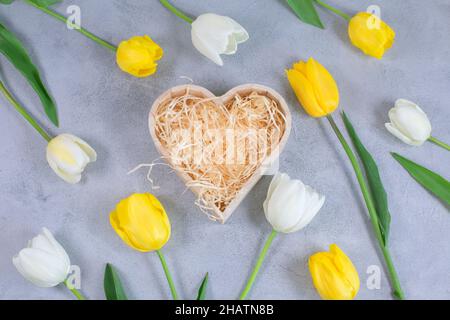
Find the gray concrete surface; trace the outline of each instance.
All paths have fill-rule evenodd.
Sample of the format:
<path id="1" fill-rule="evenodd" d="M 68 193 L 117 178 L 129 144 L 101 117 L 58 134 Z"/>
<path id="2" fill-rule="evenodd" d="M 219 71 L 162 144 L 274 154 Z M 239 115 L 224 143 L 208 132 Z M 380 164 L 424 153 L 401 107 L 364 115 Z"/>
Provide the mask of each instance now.
<path id="1" fill-rule="evenodd" d="M 20 1 L 0 8 L 0 20 L 25 42 L 58 104 L 61 126 L 55 129 L 45 117 L 33 91 L 4 58 L 0 58 L 2 76 L 18 98 L 52 133 L 73 133 L 89 141 L 99 153 L 98 162 L 90 166 L 82 183 L 74 186 L 66 184 L 51 171 L 46 162 L 44 142 L 4 100 L 0 97 L 0 299 L 73 299 L 65 288 L 40 289 L 25 281 L 12 266 L 11 259 L 43 226 L 48 227 L 69 252 L 73 264 L 79 265 L 82 271 L 82 290 L 89 299 L 104 299 L 102 282 L 105 263 L 110 261 L 117 267 L 130 297 L 138 299 L 168 299 L 170 294 L 156 255 L 138 253 L 126 247 L 109 226 L 108 214 L 118 201 L 131 193 L 151 191 L 143 171 L 129 176 L 126 172 L 140 163 L 150 162 L 158 157 L 147 130 L 147 115 L 153 100 L 167 88 L 187 82 L 179 76 L 187 76 L 219 95 L 239 84 L 255 82 L 273 87 L 285 97 L 291 108 L 293 119 L 293 130 L 280 162 L 281 170 L 310 184 L 328 196 L 326 204 L 310 225 L 299 233 L 281 236 L 275 240 L 250 297 L 254 299 L 318 299 L 307 268 L 308 256 L 336 242 L 354 261 L 362 280 L 358 299 L 391 299 L 390 288 L 357 184 L 349 163 L 326 121 L 309 118 L 301 111 L 284 75 L 284 69 L 296 60 L 313 56 L 331 71 L 340 87 L 342 108 L 348 112 L 363 140 L 378 162 L 389 196 L 392 221 L 390 240 L 392 253 L 405 293 L 411 299 L 450 299 L 450 217 L 448 208 L 413 181 L 390 156 L 389 151 L 396 151 L 450 178 L 449 153 L 429 143 L 419 148 L 406 146 L 383 129 L 388 110 L 397 98 L 407 98 L 420 104 L 432 120 L 434 135 L 449 143 L 450 47 L 449 0 L 435 0 L 425 4 L 414 0 L 376 1 L 341 1 L 338 6 L 350 13 L 365 9 L 370 4 L 380 4 L 382 17 L 395 29 L 397 36 L 393 49 L 381 61 L 366 57 L 349 44 L 344 20 L 320 9 L 320 14 L 327 27 L 324 31 L 302 24 L 282 1 L 267 0 L 227 1 L 178 0 L 173 2 L 191 15 L 213 12 L 233 17 L 249 30 L 252 39 L 239 47 L 238 55 L 225 57 L 225 67 L 219 68 L 195 51 L 191 43 L 189 26 L 171 14 L 155 0 L 73 0 L 54 7 L 62 13 L 70 3 L 81 6 L 83 26 L 114 43 L 137 34 L 148 34 L 164 48 L 165 54 L 156 76 L 137 80 L 121 72 L 115 65 L 114 56 L 107 50 Z M 271 177 L 261 179 L 225 226 L 210 222 L 194 204 L 194 197 L 173 173 L 163 167 L 154 170 L 154 177 L 161 187 L 155 193 L 165 205 L 173 225 L 173 236 L 164 250 L 181 297 L 193 298 L 205 272 L 210 272 L 209 299 L 237 298 L 270 229 L 261 208 Z M 366 269 L 372 264 L 382 267 L 381 289 L 368 290 Z"/>

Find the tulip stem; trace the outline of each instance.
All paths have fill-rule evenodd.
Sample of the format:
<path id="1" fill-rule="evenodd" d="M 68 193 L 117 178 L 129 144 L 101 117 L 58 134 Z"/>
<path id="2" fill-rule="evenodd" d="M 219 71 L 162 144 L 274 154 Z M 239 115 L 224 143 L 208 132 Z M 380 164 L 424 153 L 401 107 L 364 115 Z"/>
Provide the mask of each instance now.
<path id="1" fill-rule="evenodd" d="M 252 273 L 249 278 L 246 285 L 239 298 L 240 300 L 244 300 L 247 296 L 252 287 L 253 284 L 258 274 L 266 255 L 268 250 L 277 234 L 276 230 L 272 230 L 260 254 Z"/>
<path id="2" fill-rule="evenodd" d="M 161 262 L 166 277 L 170 288 L 173 299 L 174 300 L 178 300 L 178 296 L 172 277 L 169 270 L 163 254 L 160 250 L 157 250 L 156 252 Z"/>
<path id="3" fill-rule="evenodd" d="M 172 5 L 168 0 L 160 0 L 161 4 L 178 17 L 182 19 L 190 24 L 194 21 L 191 17 L 188 16 L 180 10 Z"/>
<path id="4" fill-rule="evenodd" d="M 404 294 L 401 287 L 399 279 L 392 261 L 390 253 L 386 245 L 383 240 L 379 224 L 378 216 L 376 210 L 373 200 L 371 196 L 362 171 L 357 159 L 355 155 L 342 134 L 331 115 L 326 117 L 344 149 L 352 165 L 361 189 L 369 214 L 372 225 L 384 257 L 390 277 L 393 288 L 393 293 L 396 298 L 403 300 L 404 298 Z"/>
<path id="5" fill-rule="evenodd" d="M 433 143 L 447 150 L 448 151 L 450 151 L 450 146 L 444 142 L 439 140 L 436 138 L 432 136 L 430 136 L 430 138 L 428 140 Z"/>
<path id="6" fill-rule="evenodd" d="M 64 284 L 73 294 L 78 300 L 86 300 L 86 298 L 76 289 L 66 281 L 65 280 Z"/>
<path id="7" fill-rule="evenodd" d="M 329 10 L 343 18 L 348 21 L 350 21 L 351 18 L 350 15 L 347 14 L 325 3 L 320 0 L 315 0 L 317 4 L 318 4 L 323 7 Z"/>
<path id="8" fill-rule="evenodd" d="M 65 17 L 54 11 L 46 7 L 41 6 L 33 1 L 29 0 L 25 0 L 26 3 L 34 7 L 55 18 L 69 25 L 82 34 L 92 40 L 110 50 L 114 52 L 117 52 L 117 47 L 106 41 L 98 37 L 92 33 L 85 29 L 71 22 Z"/>
<path id="9" fill-rule="evenodd" d="M 6 98 L 13 106 L 29 123 L 34 128 L 35 128 L 38 133 L 48 142 L 52 139 L 50 135 L 45 131 L 31 115 L 31 114 L 26 111 L 24 107 L 19 104 L 19 103 L 7 89 L 4 85 L 0 80 L 0 92 L 2 92 Z"/>

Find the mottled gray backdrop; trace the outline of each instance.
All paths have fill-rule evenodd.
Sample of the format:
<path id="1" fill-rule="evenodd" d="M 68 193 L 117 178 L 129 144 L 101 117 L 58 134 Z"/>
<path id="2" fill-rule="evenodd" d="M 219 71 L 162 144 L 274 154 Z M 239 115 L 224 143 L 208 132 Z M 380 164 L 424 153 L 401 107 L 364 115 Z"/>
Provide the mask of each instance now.
<path id="1" fill-rule="evenodd" d="M 46 119 L 34 92 L 4 58 L 0 58 L 1 74 L 20 101 L 54 134 L 66 132 L 75 134 L 90 142 L 98 152 L 98 161 L 89 167 L 82 183 L 73 186 L 63 182 L 48 167 L 45 157 L 45 143 L 1 96 L 0 101 L 0 299 L 73 299 L 65 288 L 40 289 L 25 281 L 12 266 L 11 259 L 43 226 L 48 227 L 69 253 L 73 264 L 80 265 L 82 272 L 82 291 L 89 299 L 103 299 L 103 274 L 106 261 L 117 266 L 130 299 L 168 299 L 170 295 L 157 255 L 135 252 L 124 245 L 110 226 L 108 215 L 118 201 L 132 193 L 151 191 L 143 170 L 130 176 L 125 173 L 138 164 L 150 162 L 159 157 L 148 134 L 147 117 L 152 101 L 166 89 L 186 82 L 184 75 L 219 95 L 242 83 L 255 82 L 273 87 L 285 97 L 292 111 L 293 129 L 280 163 L 281 170 L 315 187 L 328 197 L 323 209 L 307 228 L 295 234 L 281 236 L 275 240 L 250 297 L 264 299 L 318 299 L 307 268 L 308 256 L 336 242 L 354 261 L 362 280 L 358 299 L 390 299 L 390 288 L 360 192 L 348 161 L 326 121 L 309 118 L 299 107 L 283 71 L 297 60 L 313 56 L 327 67 L 335 77 L 341 91 L 341 108 L 347 111 L 363 140 L 378 162 L 389 197 L 392 217 L 391 250 L 407 298 L 450 299 L 450 213 L 445 206 L 411 179 L 388 153 L 396 151 L 450 178 L 450 153 L 429 143 L 419 148 L 405 146 L 384 129 L 388 111 L 396 99 L 402 97 L 417 102 L 430 115 L 434 135 L 449 142 L 450 57 L 450 2 L 446 0 L 423 2 L 410 0 L 378 1 L 327 1 L 350 13 L 365 9 L 371 4 L 381 5 L 381 15 L 397 32 L 395 45 L 381 61 L 365 56 L 349 44 L 345 21 L 331 13 L 319 10 L 327 29 L 322 31 L 301 23 L 282 0 L 203 0 L 172 1 L 193 16 L 207 12 L 213 12 L 233 17 L 248 29 L 250 40 L 239 47 L 238 54 L 224 58 L 225 67 L 218 67 L 199 54 L 192 46 L 189 26 L 162 7 L 157 0 L 72 0 L 53 7 L 63 14 L 69 4 L 80 5 L 82 12 L 82 25 L 115 44 L 134 35 L 148 34 L 164 48 L 165 55 L 155 76 L 145 79 L 132 78 L 118 70 L 112 53 L 21 1 L 0 8 L 0 20 L 24 41 L 58 104 L 61 125 L 58 130 Z M 194 195 L 187 192 L 177 176 L 164 167 L 157 167 L 152 175 L 161 188 L 155 192 L 165 205 L 173 226 L 173 234 L 164 251 L 182 298 L 193 298 L 205 272 L 210 272 L 209 299 L 235 299 L 238 295 L 270 230 L 261 208 L 271 177 L 263 177 L 225 225 L 210 222 L 194 204 Z M 366 269 L 371 265 L 382 266 L 381 290 L 368 290 Z"/>

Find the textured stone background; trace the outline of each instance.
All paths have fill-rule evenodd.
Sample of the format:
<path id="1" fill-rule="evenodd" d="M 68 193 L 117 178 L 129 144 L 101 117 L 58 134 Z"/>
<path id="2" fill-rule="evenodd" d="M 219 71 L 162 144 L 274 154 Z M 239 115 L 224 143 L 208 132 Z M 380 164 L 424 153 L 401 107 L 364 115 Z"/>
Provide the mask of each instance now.
<path id="1" fill-rule="evenodd" d="M 48 227 L 69 252 L 72 262 L 82 268 L 82 290 L 90 299 L 103 299 L 103 273 L 106 261 L 117 267 L 130 297 L 140 299 L 168 299 L 169 292 L 157 255 L 134 252 L 123 244 L 110 227 L 108 215 L 118 201 L 131 193 L 151 191 L 144 172 L 126 176 L 126 172 L 140 163 L 154 161 L 158 156 L 147 130 L 147 115 L 152 101 L 167 88 L 187 82 L 179 76 L 187 76 L 219 95 L 236 85 L 252 82 L 268 85 L 279 91 L 290 105 L 293 118 L 293 130 L 280 162 L 281 170 L 315 187 L 327 196 L 326 204 L 312 223 L 303 231 L 277 238 L 249 298 L 267 299 L 317 299 L 307 267 L 308 256 L 336 242 L 353 260 L 362 278 L 359 299 L 390 299 L 390 288 L 383 267 L 381 290 L 368 290 L 366 268 L 371 265 L 383 266 L 360 193 L 348 161 L 326 122 L 307 117 L 300 109 L 284 75 L 284 69 L 296 60 L 313 56 L 331 71 L 340 87 L 342 108 L 347 111 L 364 141 L 378 162 L 389 197 L 392 216 L 391 237 L 392 254 L 406 295 L 410 298 L 450 299 L 450 216 L 447 208 L 410 178 L 390 156 L 389 151 L 396 151 L 450 178 L 449 153 L 429 143 L 419 148 L 407 147 L 384 130 L 388 110 L 399 96 L 420 104 L 431 118 L 435 136 L 449 142 L 450 56 L 449 0 L 435 0 L 425 4 L 418 1 L 340 1 L 338 7 L 352 13 L 374 4 L 381 5 L 383 18 L 395 29 L 397 36 L 393 49 L 380 61 L 365 56 L 349 44 L 344 20 L 320 9 L 321 16 L 328 29 L 324 31 L 302 24 L 281 0 L 173 1 L 192 16 L 210 11 L 230 16 L 245 26 L 252 38 L 233 56 L 225 57 L 225 66 L 220 68 L 199 55 L 191 44 L 189 26 L 171 14 L 155 0 L 73 0 L 54 7 L 62 13 L 70 3 L 82 7 L 82 25 L 115 44 L 133 35 L 147 33 L 164 48 L 165 54 L 156 77 L 135 79 L 119 71 L 110 52 L 22 2 L 0 7 L 0 20 L 25 42 L 58 104 L 61 126 L 56 130 L 46 119 L 32 90 L 4 58 L 0 58 L 1 74 L 20 101 L 53 133 L 71 132 L 89 141 L 99 153 L 98 162 L 90 166 L 83 182 L 72 187 L 55 176 L 45 161 L 45 143 L 4 100 L 0 97 L 0 299 L 72 299 L 71 294 L 63 288 L 39 289 L 24 280 L 13 267 L 10 259 L 44 226 Z M 173 237 L 164 249 L 182 298 L 193 298 L 205 272 L 210 271 L 209 298 L 236 299 L 270 230 L 261 211 L 270 177 L 261 179 L 225 226 L 210 222 L 193 203 L 194 197 L 168 169 L 161 167 L 154 170 L 154 177 L 161 187 L 155 193 L 165 205 L 173 225 Z"/>

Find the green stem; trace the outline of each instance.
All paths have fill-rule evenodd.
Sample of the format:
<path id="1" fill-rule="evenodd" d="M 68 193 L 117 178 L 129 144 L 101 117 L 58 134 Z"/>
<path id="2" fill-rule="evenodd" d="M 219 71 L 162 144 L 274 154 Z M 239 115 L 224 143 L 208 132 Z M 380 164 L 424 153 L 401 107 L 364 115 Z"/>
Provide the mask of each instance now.
<path id="1" fill-rule="evenodd" d="M 72 23 L 65 17 L 54 11 L 48 8 L 41 6 L 30 0 L 25 0 L 25 2 L 34 7 L 55 18 L 63 22 L 68 24 L 74 28 L 77 31 L 84 35 L 90 39 L 112 51 L 115 52 L 117 51 L 117 47 L 102 39 L 98 37 L 92 33 L 83 28 L 82 27 Z"/>
<path id="2" fill-rule="evenodd" d="M 172 296 L 174 300 L 178 300 L 178 296 L 172 277 L 169 270 L 163 254 L 160 250 L 157 250 L 156 252 L 161 262 L 166 277 L 171 291 Z"/>
<path id="3" fill-rule="evenodd" d="M 432 136 L 430 136 L 430 138 L 428 140 L 433 143 L 447 150 L 448 151 L 450 151 L 450 145 L 446 144 L 445 142 L 441 141 L 436 138 Z"/>
<path id="4" fill-rule="evenodd" d="M 326 117 L 344 149 L 351 163 L 355 173 L 363 195 L 369 214 L 373 229 L 375 233 L 383 254 L 394 290 L 393 293 L 398 299 L 404 299 L 404 294 L 401 288 L 399 280 L 388 249 L 384 243 L 380 228 L 375 206 L 367 185 L 361 168 L 355 155 L 337 126 L 331 114 Z"/>
<path id="5" fill-rule="evenodd" d="M 4 85 L 0 80 L 0 92 L 2 92 L 6 98 L 13 106 L 36 130 L 48 143 L 52 138 L 51 137 L 37 122 L 17 101 L 7 89 Z"/>
<path id="6" fill-rule="evenodd" d="M 351 18 L 350 15 L 347 14 L 327 4 L 320 0 L 315 0 L 317 4 L 318 4 L 323 7 L 329 10 L 343 18 L 348 21 L 350 21 Z"/>
<path id="7" fill-rule="evenodd" d="M 86 300 L 86 299 L 78 290 L 74 288 L 65 281 L 64 284 L 73 294 L 78 300 Z"/>
<path id="8" fill-rule="evenodd" d="M 161 4 L 174 14 L 177 16 L 190 24 L 194 21 L 191 17 L 188 16 L 180 10 L 172 5 L 173 4 L 170 4 L 168 0 L 160 0 Z"/>
<path id="9" fill-rule="evenodd" d="M 259 272 L 261 266 L 264 260 L 268 250 L 274 238 L 276 237 L 277 233 L 275 230 L 272 230 L 260 254 L 256 264 L 250 277 L 248 280 L 246 285 L 244 289 L 239 298 L 240 300 L 244 300 L 247 296 L 252 287 L 253 284 Z"/>

